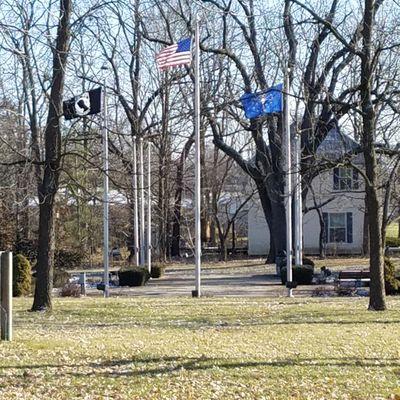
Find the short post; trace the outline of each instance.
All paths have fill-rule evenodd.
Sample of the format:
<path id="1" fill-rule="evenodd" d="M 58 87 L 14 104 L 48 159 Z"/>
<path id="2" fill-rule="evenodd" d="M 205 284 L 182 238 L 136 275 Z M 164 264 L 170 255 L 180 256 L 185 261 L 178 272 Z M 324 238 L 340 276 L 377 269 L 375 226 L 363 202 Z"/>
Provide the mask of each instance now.
<path id="1" fill-rule="evenodd" d="M 79 281 L 81 288 L 81 295 L 86 296 L 86 273 L 84 272 L 80 274 Z"/>
<path id="2" fill-rule="evenodd" d="M 0 277 L 1 289 L 0 287 L 1 295 L 1 307 L 0 311 L 1 329 L 1 340 L 10 341 L 12 340 L 12 271 L 13 267 L 12 252 L 3 252 L 1 255 L 0 273 L 1 279 Z"/>

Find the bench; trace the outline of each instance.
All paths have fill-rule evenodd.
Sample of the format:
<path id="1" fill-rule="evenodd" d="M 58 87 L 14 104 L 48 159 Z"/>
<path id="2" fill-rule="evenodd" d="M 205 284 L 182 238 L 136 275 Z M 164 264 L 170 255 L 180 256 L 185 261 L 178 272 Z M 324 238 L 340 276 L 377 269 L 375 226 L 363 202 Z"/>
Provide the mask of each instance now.
<path id="1" fill-rule="evenodd" d="M 370 283 L 370 270 L 345 270 L 339 272 L 337 283 L 338 287 L 369 287 Z"/>

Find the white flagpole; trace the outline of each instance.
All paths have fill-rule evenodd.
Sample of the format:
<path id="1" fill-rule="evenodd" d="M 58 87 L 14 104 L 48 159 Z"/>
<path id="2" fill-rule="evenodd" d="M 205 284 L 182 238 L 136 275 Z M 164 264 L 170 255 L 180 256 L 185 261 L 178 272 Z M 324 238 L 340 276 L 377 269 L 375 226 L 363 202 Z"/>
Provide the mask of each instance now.
<path id="1" fill-rule="evenodd" d="M 108 175 L 109 171 L 108 139 L 107 122 L 107 104 L 106 83 L 104 80 L 103 91 L 103 115 L 102 134 L 103 140 L 104 174 L 104 181 L 103 204 L 103 252 L 104 274 L 104 297 L 109 298 L 109 199 L 108 195 L 109 189 L 109 179 Z"/>
<path id="2" fill-rule="evenodd" d="M 140 211 L 139 209 L 140 217 L 140 265 L 144 265 L 145 261 L 145 215 L 144 192 L 144 173 L 143 150 L 143 138 L 139 138 L 139 173 L 140 207 Z"/>
<path id="3" fill-rule="evenodd" d="M 298 134 L 295 137 L 295 152 L 296 156 L 295 177 L 295 210 L 296 214 L 295 219 L 296 226 L 295 235 L 295 250 L 296 248 L 295 261 L 296 265 L 302 265 L 302 200 L 301 193 L 302 195 L 301 178 L 301 171 L 300 173 L 301 165 L 301 138 Z"/>
<path id="4" fill-rule="evenodd" d="M 286 211 L 286 247 L 287 269 L 287 281 L 290 287 L 292 280 L 292 201 L 291 194 L 292 196 L 291 167 L 291 150 L 290 127 L 289 104 L 289 69 L 288 67 L 285 76 L 284 121 L 285 144 L 286 162 L 286 182 L 285 189 Z M 288 287 L 288 297 L 293 297 L 292 288 Z"/>
<path id="5" fill-rule="evenodd" d="M 195 131 L 195 290 L 192 295 L 195 297 L 201 297 L 201 221 L 200 217 L 201 207 L 201 181 L 200 158 L 200 85 L 199 81 L 200 75 L 200 59 L 199 36 L 199 19 L 196 15 L 195 40 L 195 63 L 194 68 L 195 86 L 194 91 L 195 97 L 194 101 Z"/>
<path id="6" fill-rule="evenodd" d="M 138 215 L 138 200 L 137 185 L 138 187 L 137 180 L 137 146 L 136 135 L 133 138 L 133 169 L 132 174 L 133 172 L 132 183 L 133 189 L 134 211 L 134 245 L 135 265 L 138 266 L 139 264 L 139 238 Z"/>
<path id="7" fill-rule="evenodd" d="M 299 210 L 299 180 L 300 182 L 299 175 L 299 153 L 298 155 L 299 142 L 298 135 L 295 135 L 294 140 L 294 150 L 295 152 L 294 169 L 293 173 L 294 177 L 294 188 L 295 210 L 295 219 L 294 217 L 295 223 L 295 265 L 300 265 L 301 263 L 300 253 L 299 230 L 299 219 L 300 215 Z"/>
<path id="8" fill-rule="evenodd" d="M 148 196 L 148 200 L 147 209 L 148 213 L 147 218 L 147 258 L 148 270 L 150 274 L 151 272 L 151 248 L 152 250 L 151 241 L 151 214 L 152 210 L 151 193 L 151 142 L 149 141 L 147 142 L 148 160 L 147 174 Z"/>

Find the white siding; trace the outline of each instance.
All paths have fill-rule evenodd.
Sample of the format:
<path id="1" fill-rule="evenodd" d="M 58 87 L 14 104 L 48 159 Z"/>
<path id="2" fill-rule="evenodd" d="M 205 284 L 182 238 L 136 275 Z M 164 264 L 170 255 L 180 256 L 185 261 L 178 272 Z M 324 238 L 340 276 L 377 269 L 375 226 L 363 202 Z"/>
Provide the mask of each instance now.
<path id="1" fill-rule="evenodd" d="M 322 207 L 321 211 L 328 213 L 346 213 L 351 212 L 353 219 L 353 243 L 327 243 L 327 250 L 328 254 L 358 254 L 362 252 L 364 213 L 364 198 L 363 187 L 360 180 L 360 188 L 356 191 L 351 191 L 343 192 L 333 191 L 333 171 L 328 171 L 315 178 L 313 182 L 313 188 L 316 195 L 315 202 L 312 196 L 310 190 L 307 199 L 307 208 L 312 207 L 316 204 L 322 204 L 333 197 L 334 199 Z M 248 246 L 250 255 L 264 255 L 268 253 L 269 249 L 269 231 L 259 202 L 256 198 L 249 211 L 248 218 Z M 320 223 L 317 211 L 313 210 L 306 213 L 303 217 L 303 231 L 304 247 L 305 253 L 312 254 L 317 254 L 319 250 Z"/>

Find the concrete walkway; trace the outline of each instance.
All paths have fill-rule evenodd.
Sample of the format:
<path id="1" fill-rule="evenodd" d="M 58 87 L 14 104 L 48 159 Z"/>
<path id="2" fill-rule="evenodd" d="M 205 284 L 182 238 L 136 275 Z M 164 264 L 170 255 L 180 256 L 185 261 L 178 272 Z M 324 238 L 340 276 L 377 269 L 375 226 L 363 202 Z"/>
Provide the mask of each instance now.
<path id="1" fill-rule="evenodd" d="M 202 296 L 212 297 L 216 296 L 227 297 L 237 296 L 266 297 L 278 297 L 287 295 L 287 289 L 280 283 L 280 279 L 275 275 L 275 265 L 265 265 L 262 260 L 255 260 L 247 263 L 239 262 L 229 263 L 225 265 L 217 262 L 214 266 L 209 264 L 202 270 Z M 168 267 L 165 274 L 162 278 L 156 279 L 152 279 L 143 287 L 138 287 L 130 288 L 126 287 L 120 288 L 111 288 L 110 292 L 112 296 L 181 296 L 190 297 L 195 285 L 194 276 L 194 266 L 184 265 Z M 303 286 L 293 292 L 295 295 L 310 296 L 315 286 Z M 101 294 L 96 290 L 89 290 L 88 295 Z"/>

